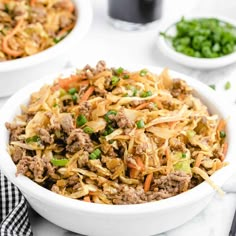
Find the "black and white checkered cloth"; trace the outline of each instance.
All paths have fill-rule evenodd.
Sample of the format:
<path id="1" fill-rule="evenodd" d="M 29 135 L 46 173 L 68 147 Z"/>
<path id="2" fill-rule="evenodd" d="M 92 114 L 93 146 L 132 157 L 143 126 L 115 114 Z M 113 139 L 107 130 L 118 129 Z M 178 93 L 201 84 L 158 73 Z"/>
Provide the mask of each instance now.
<path id="1" fill-rule="evenodd" d="M 0 230 L 0 236 L 32 236 L 33 234 L 32 232 L 28 214 L 28 206 L 26 201 L 24 197 L 16 187 L 11 183 L 7 179 L 4 175 L 0 173 L 0 223 L 1 221 Z"/>

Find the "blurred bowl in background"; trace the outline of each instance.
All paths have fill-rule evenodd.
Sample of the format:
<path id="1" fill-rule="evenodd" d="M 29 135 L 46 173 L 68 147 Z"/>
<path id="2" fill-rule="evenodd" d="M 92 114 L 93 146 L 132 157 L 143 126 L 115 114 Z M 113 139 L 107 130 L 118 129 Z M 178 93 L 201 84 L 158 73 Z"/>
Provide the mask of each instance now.
<path id="1" fill-rule="evenodd" d="M 0 62 L 0 97 L 8 96 L 12 94 L 28 83 L 33 81 L 41 77 L 46 74 L 55 72 L 62 68 L 67 63 L 70 50 L 73 50 L 73 47 L 80 43 L 81 39 L 85 36 L 89 29 L 92 21 L 92 7 L 90 1 L 78 0 L 74 0 L 77 17 L 76 23 L 72 31 L 61 41 L 57 44 L 45 50 L 34 55 L 18 59 Z"/>

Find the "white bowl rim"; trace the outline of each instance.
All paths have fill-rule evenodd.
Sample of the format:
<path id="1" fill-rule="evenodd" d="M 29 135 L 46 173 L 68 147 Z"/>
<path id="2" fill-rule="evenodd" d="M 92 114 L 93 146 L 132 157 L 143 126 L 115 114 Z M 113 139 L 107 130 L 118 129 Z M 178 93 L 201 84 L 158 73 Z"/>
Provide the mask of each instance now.
<path id="1" fill-rule="evenodd" d="M 75 5 L 78 16 L 77 15 L 76 23 L 74 27 L 68 35 L 61 41 L 57 44 L 40 52 L 33 55 L 17 59 L 1 62 L 0 63 L 0 72 L 4 72 L 9 71 L 26 68 L 31 66 L 37 64 L 47 61 L 55 57 L 68 49 L 83 37 L 88 31 L 92 22 L 93 15 L 91 2 L 88 0 L 87 1 L 81 0 L 73 0 Z M 82 9 L 82 11 L 79 10 Z"/>
<path id="2" fill-rule="evenodd" d="M 161 32 L 163 32 L 169 29 L 175 25 L 180 19 L 180 17 L 177 18 L 179 19 L 176 19 L 168 23 L 163 24 L 160 28 L 161 28 L 158 33 L 157 40 L 156 41 L 157 47 L 159 48 L 162 53 L 171 59 L 181 64 L 183 64 L 187 66 L 205 69 L 209 69 L 226 66 L 234 62 L 236 62 L 236 51 L 230 54 L 217 58 L 198 58 L 185 55 L 179 52 L 178 52 L 168 44 L 165 38 L 159 34 Z M 236 27 L 236 21 L 233 19 L 229 18 L 225 16 L 213 15 L 206 15 L 202 14 L 204 15 L 193 15 L 189 16 L 187 15 L 183 17 L 186 19 L 211 18 L 216 18 L 220 20 L 231 24 Z"/>
<path id="3" fill-rule="evenodd" d="M 208 184 L 204 182 L 190 190 L 186 192 L 170 198 L 158 201 L 140 204 L 126 205 L 108 205 L 89 203 L 68 198 L 55 193 L 45 188 L 40 186 L 25 176 L 20 175 L 16 177 L 16 167 L 6 150 L 0 148 L 0 155 L 2 158 L 0 164 L 0 168 L 10 181 L 16 185 L 27 197 L 47 201 L 47 204 L 57 205 L 58 207 L 90 213 L 97 213 L 111 215 L 135 215 L 138 213 L 147 214 L 151 212 L 169 210 L 176 208 L 181 208 L 182 206 L 189 205 L 194 202 L 199 201 L 210 194 L 214 194 L 215 190 Z M 20 101 L 24 102 L 27 97 L 28 91 L 37 91 L 42 85 L 53 81 L 53 78 L 57 78 L 59 74 L 62 75 L 67 75 L 73 72 L 77 68 L 71 68 L 58 73 L 49 75 L 26 86 L 11 97 L 3 106 L 0 111 L 0 114 L 6 114 L 1 116 L 0 117 L 0 133 L 4 135 L 0 135 L 0 143 L 1 147 L 5 147 L 8 134 L 5 128 L 5 122 L 10 120 L 11 115 L 7 115 L 8 111 L 14 115 L 14 108 L 19 107 L 15 101 Z M 189 85 L 199 89 L 203 93 L 210 99 L 211 103 L 220 106 L 220 110 L 224 114 L 230 115 L 231 117 L 228 122 L 230 129 L 235 131 L 236 125 L 233 121 L 236 115 L 228 113 L 236 108 L 223 102 L 216 96 L 216 92 L 201 82 L 196 80 L 189 76 L 170 70 L 171 76 L 186 80 Z M 232 141 L 229 145 L 227 156 L 232 159 L 232 163 L 229 165 L 216 172 L 211 178 L 218 186 L 222 186 L 225 181 L 232 175 L 235 170 L 236 165 L 236 161 L 231 158 L 233 154 L 233 145 Z M 142 65 L 126 66 L 126 68 L 130 70 L 138 70 L 142 68 L 146 68 L 155 73 L 159 73 L 164 68 Z M 230 140 L 234 139 L 229 136 Z"/>

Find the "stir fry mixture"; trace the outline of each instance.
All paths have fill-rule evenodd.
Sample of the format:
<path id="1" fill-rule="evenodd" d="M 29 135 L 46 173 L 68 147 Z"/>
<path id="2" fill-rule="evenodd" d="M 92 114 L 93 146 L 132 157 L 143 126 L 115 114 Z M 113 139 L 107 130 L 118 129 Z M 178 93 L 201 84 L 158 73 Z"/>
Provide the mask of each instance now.
<path id="1" fill-rule="evenodd" d="M 145 68 L 135 72 L 130 72 L 123 68 L 107 68 L 104 61 L 99 61 L 95 68 L 87 66 L 66 78 L 59 78 L 55 80 L 53 85 L 45 85 L 39 91 L 32 93 L 29 104 L 22 106 L 22 114 L 16 116 L 12 123 L 6 123 L 6 127 L 10 131 L 9 152 L 17 167 L 17 173 L 24 175 L 50 190 L 67 197 L 96 203 L 113 204 L 134 204 L 154 201 L 171 197 L 186 191 L 207 180 L 213 187 L 217 188 L 209 177 L 216 171 L 225 165 L 224 159 L 227 151 L 226 132 L 226 122 L 215 114 L 209 114 L 207 108 L 198 98 L 193 95 L 193 91 L 184 80 L 171 78 L 166 68 L 160 75 L 153 74 Z"/>
<path id="2" fill-rule="evenodd" d="M 0 0 L 0 62 L 28 56 L 35 54 L 48 48 L 60 42 L 74 27 L 76 18 L 74 4 L 69 0 Z"/>

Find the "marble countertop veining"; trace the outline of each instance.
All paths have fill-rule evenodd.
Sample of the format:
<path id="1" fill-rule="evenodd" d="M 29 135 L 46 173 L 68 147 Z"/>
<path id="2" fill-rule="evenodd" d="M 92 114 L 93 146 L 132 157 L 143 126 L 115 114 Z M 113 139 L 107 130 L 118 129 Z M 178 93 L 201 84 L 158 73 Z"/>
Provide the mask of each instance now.
<path id="1" fill-rule="evenodd" d="M 226 67 L 215 70 L 204 71 L 188 68 L 175 63 L 171 61 L 160 53 L 155 45 L 158 29 L 161 23 L 157 23 L 155 27 L 146 30 L 129 32 L 118 30 L 112 27 L 107 16 L 106 0 L 91 0 L 94 12 L 94 19 L 90 30 L 88 34 L 78 46 L 70 55 L 70 64 L 80 67 L 88 63 L 95 65 L 97 61 L 103 59 L 111 64 L 118 61 L 122 65 L 134 63 L 166 67 L 191 76 L 209 85 L 215 83 L 217 95 L 226 98 L 230 104 L 235 104 L 236 98 L 236 63 Z M 213 199 L 204 210 L 190 221 L 183 225 L 166 233 L 159 234 L 158 236 L 185 236 L 189 235 L 196 236 L 228 236 L 234 213 L 236 206 L 236 175 L 229 180 L 224 189 L 227 193 L 222 197 L 216 194 Z M 164 0 L 165 4 L 164 9 L 163 21 L 168 20 L 172 17 L 177 17 L 185 14 L 204 13 L 227 16 L 236 19 L 235 12 L 236 6 L 236 2 L 233 0 L 222 1 L 218 0 L 205 0 L 204 3 L 199 0 L 180 0 L 176 1 L 170 0 Z M 36 236 L 72 236 L 76 234 L 63 229 L 51 223 L 44 219 L 31 209 L 30 211 L 30 217 L 34 234 Z M 223 87 L 228 80 L 231 84 L 231 88 L 226 91 Z M 8 98 L 0 98 L 0 108 L 7 99 Z"/>

